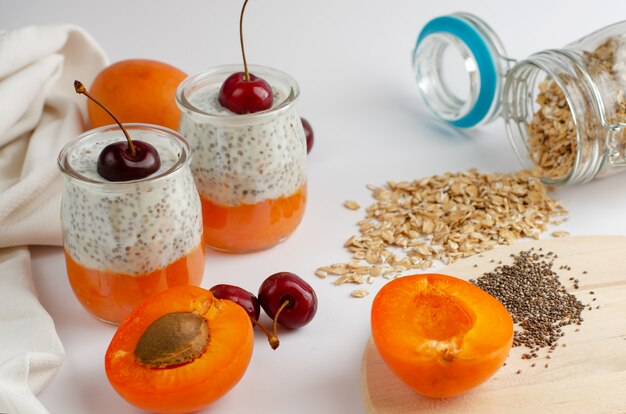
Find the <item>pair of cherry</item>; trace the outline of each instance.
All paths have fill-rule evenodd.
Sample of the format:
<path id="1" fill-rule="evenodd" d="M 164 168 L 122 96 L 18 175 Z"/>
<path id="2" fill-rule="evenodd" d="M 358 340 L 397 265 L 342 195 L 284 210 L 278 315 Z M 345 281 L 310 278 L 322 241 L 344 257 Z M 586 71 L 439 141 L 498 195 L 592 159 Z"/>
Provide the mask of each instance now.
<path id="1" fill-rule="evenodd" d="M 266 334 L 273 349 L 277 348 L 279 344 L 276 329 L 277 323 L 289 329 L 296 329 L 309 323 L 315 315 L 317 310 L 317 297 L 312 287 L 300 277 L 291 272 L 279 272 L 268 277 L 261 285 L 258 292 L 258 297 L 238 286 L 223 284 L 213 286 L 210 290 L 216 298 L 230 300 L 240 305 L 248 314 L 253 324 L 259 326 Z M 259 322 L 260 311 L 261 307 L 273 321 L 273 333 L 268 332 Z"/>

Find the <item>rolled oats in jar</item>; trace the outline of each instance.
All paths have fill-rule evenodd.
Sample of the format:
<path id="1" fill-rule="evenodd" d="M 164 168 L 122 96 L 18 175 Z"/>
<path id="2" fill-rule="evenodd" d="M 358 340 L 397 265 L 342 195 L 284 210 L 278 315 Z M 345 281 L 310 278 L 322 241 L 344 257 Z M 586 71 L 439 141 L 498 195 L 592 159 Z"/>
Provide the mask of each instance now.
<path id="1" fill-rule="evenodd" d="M 431 110 L 453 125 L 465 128 L 487 123 L 501 115 L 505 121 L 507 133 L 518 157 L 524 167 L 536 169 L 544 182 L 553 185 L 560 185 L 584 182 L 613 171 L 620 171 L 620 167 L 626 165 L 626 99 L 623 94 L 626 89 L 626 22 L 617 23 L 599 30 L 572 43 L 563 48 L 540 51 L 519 62 L 508 57 L 499 38 L 489 26 L 477 17 L 465 12 L 437 18 L 428 23 L 420 34 L 413 55 L 415 74 L 422 96 Z M 449 53 L 460 55 L 463 61 L 462 67 L 450 63 Z M 452 83 L 449 79 L 466 80 L 466 85 L 461 87 Z M 457 69 L 456 76 L 449 76 L 452 69 Z"/>
<path id="2" fill-rule="evenodd" d="M 550 184 L 561 184 L 585 182 L 597 176 L 616 171 L 625 164 L 626 146 L 626 101 L 624 94 L 626 87 L 626 23 L 618 23 L 585 37 L 563 49 L 542 51 L 517 64 L 508 75 L 504 93 L 504 115 L 510 137 L 520 159 L 528 165 L 538 167 L 544 180 Z"/>

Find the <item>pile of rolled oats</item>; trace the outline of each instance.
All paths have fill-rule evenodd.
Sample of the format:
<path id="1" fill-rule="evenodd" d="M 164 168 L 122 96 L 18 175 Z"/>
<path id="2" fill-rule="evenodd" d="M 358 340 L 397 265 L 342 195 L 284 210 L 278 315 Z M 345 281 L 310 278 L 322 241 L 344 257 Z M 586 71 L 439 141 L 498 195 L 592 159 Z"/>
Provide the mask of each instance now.
<path id="1" fill-rule="evenodd" d="M 528 141 L 530 158 L 541 171 L 542 176 L 550 178 L 561 178 L 567 176 L 575 163 L 577 150 L 577 133 L 581 134 L 579 139 L 592 141 L 603 139 L 606 132 L 600 125 L 595 114 L 584 114 L 585 119 L 579 120 L 581 127 L 577 132 L 571 112 L 562 90 L 553 79 L 547 79 L 540 83 L 536 102 L 539 107 L 528 126 Z M 583 59 L 590 75 L 599 83 L 611 86 L 605 88 L 606 102 L 610 107 L 607 122 L 626 121 L 626 81 L 623 77 L 625 62 L 617 57 L 617 52 L 623 49 L 624 38 L 610 37 L 594 50 L 583 54 Z M 615 146 L 626 147 L 626 133 L 622 132 L 615 137 L 618 141 Z M 562 81 L 566 83 L 572 81 L 564 77 Z"/>
<path id="2" fill-rule="evenodd" d="M 511 244 L 522 237 L 537 238 L 551 224 L 559 224 L 566 219 L 567 211 L 547 194 L 547 190 L 538 177 L 527 170 L 511 174 L 482 174 L 473 169 L 468 171 L 429 177 L 409 182 L 388 182 L 384 187 L 368 186 L 376 202 L 365 209 L 365 217 L 358 222 L 359 235 L 350 237 L 344 245 L 352 253 L 352 261 L 345 263 L 338 263 L 318 268 L 315 273 L 320 279 L 335 275 L 334 284 L 353 283 L 357 284 L 372 283 L 379 277 L 391 279 L 410 269 L 428 269 L 438 260 L 446 264 L 471 255 L 489 250 L 500 244 Z M 358 203 L 349 200 L 343 206 L 355 211 L 360 209 Z M 365 297 L 362 291 L 354 292 L 355 297 Z"/>

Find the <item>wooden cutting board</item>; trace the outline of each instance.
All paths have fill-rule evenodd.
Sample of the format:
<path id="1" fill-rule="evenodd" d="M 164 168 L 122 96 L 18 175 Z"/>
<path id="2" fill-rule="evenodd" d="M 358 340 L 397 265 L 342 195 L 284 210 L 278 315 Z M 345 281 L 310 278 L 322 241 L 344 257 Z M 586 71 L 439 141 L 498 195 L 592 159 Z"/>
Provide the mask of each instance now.
<path id="1" fill-rule="evenodd" d="M 580 326 L 566 326 L 559 347 L 546 359 L 547 352 L 539 352 L 540 358 L 524 360 L 520 356 L 528 349 L 520 347 L 513 348 L 504 366 L 488 381 L 464 395 L 446 399 L 431 399 L 420 396 L 394 376 L 381 359 L 371 339 L 367 345 L 362 363 L 361 388 L 366 412 L 380 414 L 419 413 L 613 413 L 626 413 L 626 237 L 612 236 L 595 236 L 545 240 L 500 247 L 492 251 L 461 260 L 437 272 L 469 280 L 494 269 L 500 260 L 504 264 L 511 264 L 510 255 L 533 247 L 556 253 L 558 257 L 553 266 L 563 284 L 585 304 L 593 305 L 592 311 L 585 308 L 582 314 L 584 321 Z M 570 277 L 579 279 L 579 289 L 574 289 Z M 571 270 L 558 268 L 566 264 Z"/>

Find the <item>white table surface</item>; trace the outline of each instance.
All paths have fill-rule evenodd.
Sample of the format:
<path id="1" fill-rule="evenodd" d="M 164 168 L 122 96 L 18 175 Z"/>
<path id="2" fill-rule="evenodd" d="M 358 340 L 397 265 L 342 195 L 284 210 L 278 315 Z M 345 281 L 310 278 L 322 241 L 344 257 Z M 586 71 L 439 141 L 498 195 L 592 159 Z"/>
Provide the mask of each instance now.
<path id="1" fill-rule="evenodd" d="M 522 2 L 473 1 L 369 0 L 253 0 L 248 4 L 245 29 L 248 62 L 277 67 L 291 74 L 301 84 L 300 114 L 311 120 L 317 140 L 309 157 L 309 201 L 303 222 L 291 238 L 271 250 L 247 255 L 230 255 L 208 252 L 203 287 L 229 282 L 255 292 L 264 278 L 283 269 L 297 273 L 314 285 L 319 298 L 319 312 L 311 324 L 297 331 L 281 332 L 281 347 L 273 352 L 257 329 L 254 355 L 244 378 L 231 392 L 202 413 L 358 413 L 363 411 L 359 388 L 361 357 L 370 332 L 369 313 L 371 302 L 382 281 L 368 287 L 371 294 L 362 300 L 349 297 L 353 285 L 337 287 L 312 275 L 317 267 L 350 258 L 342 243 L 356 231 L 355 222 L 364 214 L 342 208 L 343 201 L 351 198 L 366 206 L 372 201 L 365 184 L 382 184 L 387 180 L 406 180 L 474 167 L 484 172 L 514 171 L 520 168 L 507 138 L 502 120 L 471 131 L 454 130 L 431 116 L 419 98 L 410 63 L 410 53 L 420 28 L 431 18 L 455 11 L 471 11 L 491 24 L 512 56 L 520 59 L 539 49 L 558 47 L 626 16 L 626 2 L 593 0 L 588 2 L 529 0 Z M 0 31 L 29 24 L 72 23 L 82 25 L 99 41 L 112 61 L 130 58 L 150 58 L 166 61 L 191 74 L 218 64 L 239 62 L 238 17 L 240 2 L 232 0 L 126 1 L 0 0 Z M 60 247 L 33 247 L 34 278 L 41 302 L 52 316 L 68 355 L 59 373 L 39 397 L 52 414 L 120 414 L 141 412 L 115 394 L 104 374 L 103 355 L 116 328 L 89 317 L 74 297 L 68 283 Z M 571 213 L 570 221 L 558 228 L 574 235 L 626 235 L 626 173 L 582 185 L 559 189 L 555 195 Z"/>

